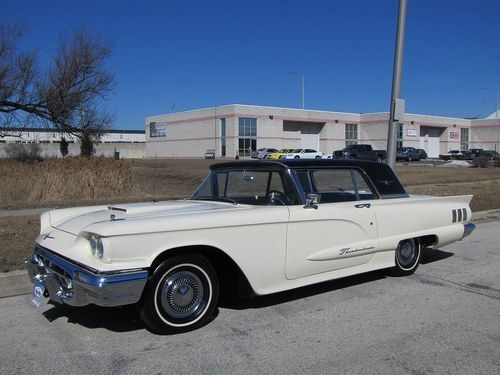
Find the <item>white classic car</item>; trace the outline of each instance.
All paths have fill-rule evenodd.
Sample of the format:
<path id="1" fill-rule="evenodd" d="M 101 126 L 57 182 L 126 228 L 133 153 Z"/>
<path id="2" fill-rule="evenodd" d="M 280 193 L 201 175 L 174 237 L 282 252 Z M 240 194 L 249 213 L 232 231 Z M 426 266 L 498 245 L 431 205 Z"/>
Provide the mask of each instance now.
<path id="1" fill-rule="evenodd" d="M 314 149 L 310 149 L 304 148 L 306 149 L 296 149 L 289 153 L 282 156 L 283 159 L 318 159 L 322 157 L 322 152 L 320 152 Z"/>
<path id="2" fill-rule="evenodd" d="M 79 306 L 91 304 L 106 306 L 137 304 L 142 319 L 150 330 L 160 333 L 175 333 L 200 327 L 211 319 L 220 295 L 234 292 L 241 284 L 258 296 L 388 267 L 396 275 L 412 274 L 418 267 L 423 247 L 439 247 L 460 240 L 471 233 L 475 227 L 471 222 L 470 196 L 437 197 L 408 195 L 389 166 L 374 161 L 323 160 L 239 161 L 212 165 L 208 176 L 189 200 L 154 202 L 58 209 L 41 214 L 41 229 L 32 258 L 26 262 L 33 287 L 33 301 L 37 306 L 49 298 L 57 303 Z"/>

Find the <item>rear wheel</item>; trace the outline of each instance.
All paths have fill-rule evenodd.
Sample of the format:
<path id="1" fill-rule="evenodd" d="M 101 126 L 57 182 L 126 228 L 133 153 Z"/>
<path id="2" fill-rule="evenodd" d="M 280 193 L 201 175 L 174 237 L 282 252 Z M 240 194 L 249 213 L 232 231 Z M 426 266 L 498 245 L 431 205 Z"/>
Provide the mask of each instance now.
<path id="1" fill-rule="evenodd" d="M 300 159 L 300 156 L 297 155 L 293 158 L 296 159 Z"/>
<path id="2" fill-rule="evenodd" d="M 405 276 L 414 273 L 418 266 L 420 262 L 421 256 L 421 245 L 418 239 L 407 239 L 401 241 L 396 249 L 395 254 L 395 267 L 391 268 L 391 273 L 396 276 Z"/>
<path id="3" fill-rule="evenodd" d="M 219 294 L 219 282 L 214 268 L 204 257 L 196 255 L 185 255 L 169 258 L 159 265 L 150 278 L 148 287 L 145 293 L 143 305 L 141 311 L 141 317 L 144 322 L 154 333 L 178 333 L 188 331 L 202 326 L 210 320 L 216 307 Z"/>

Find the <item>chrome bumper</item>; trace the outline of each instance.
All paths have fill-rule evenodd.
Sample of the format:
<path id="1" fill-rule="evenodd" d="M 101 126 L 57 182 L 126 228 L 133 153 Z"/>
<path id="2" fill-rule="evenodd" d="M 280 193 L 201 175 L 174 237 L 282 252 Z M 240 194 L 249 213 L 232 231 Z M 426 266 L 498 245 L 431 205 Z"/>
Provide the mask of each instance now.
<path id="1" fill-rule="evenodd" d="M 100 273 L 83 267 L 67 260 L 40 246 L 36 246 L 32 257 L 25 262 L 30 279 L 34 284 L 42 286 L 45 290 L 45 297 L 49 297 L 52 301 L 73 306 L 84 306 L 90 304 L 102 306 L 118 306 L 136 303 L 140 298 L 148 277 L 148 272 L 144 270 L 136 270 L 108 273 Z"/>
<path id="2" fill-rule="evenodd" d="M 468 236 L 475 230 L 476 226 L 474 224 L 470 223 L 466 224 L 464 224 L 464 232 L 462 238 L 462 239 Z"/>

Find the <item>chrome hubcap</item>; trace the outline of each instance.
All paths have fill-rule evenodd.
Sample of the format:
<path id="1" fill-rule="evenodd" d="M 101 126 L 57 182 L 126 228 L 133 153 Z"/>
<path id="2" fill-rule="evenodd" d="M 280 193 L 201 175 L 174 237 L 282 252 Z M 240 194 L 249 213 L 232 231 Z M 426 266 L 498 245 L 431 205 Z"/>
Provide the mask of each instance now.
<path id="1" fill-rule="evenodd" d="M 405 241 L 400 247 L 397 254 L 398 254 L 398 260 L 401 266 L 405 268 L 410 267 L 411 267 L 414 260 L 416 256 L 415 245 L 413 241 Z"/>
<path id="2" fill-rule="evenodd" d="M 163 308 L 167 314 L 177 319 L 181 319 L 186 318 L 196 313 L 203 304 L 204 296 L 204 291 L 202 282 L 198 276 L 195 273 L 187 271 L 175 272 L 167 278 L 163 286 L 161 296 L 161 303 Z"/>

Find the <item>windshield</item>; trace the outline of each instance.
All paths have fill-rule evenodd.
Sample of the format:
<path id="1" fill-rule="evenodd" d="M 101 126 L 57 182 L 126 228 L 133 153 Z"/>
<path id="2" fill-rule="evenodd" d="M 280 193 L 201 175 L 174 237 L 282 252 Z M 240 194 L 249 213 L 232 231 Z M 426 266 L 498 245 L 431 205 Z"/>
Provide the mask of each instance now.
<path id="1" fill-rule="evenodd" d="M 302 150 L 303 149 L 295 149 L 290 153 L 300 153 Z"/>
<path id="2" fill-rule="evenodd" d="M 264 205 L 283 205 L 294 204 L 297 200 L 294 192 L 286 190 L 281 171 L 257 170 L 249 170 L 245 169 L 237 170 L 232 169 L 230 170 L 222 170 L 212 171 L 209 175 L 202 183 L 190 199 L 197 200 L 209 200 L 231 202 L 237 204 Z"/>

